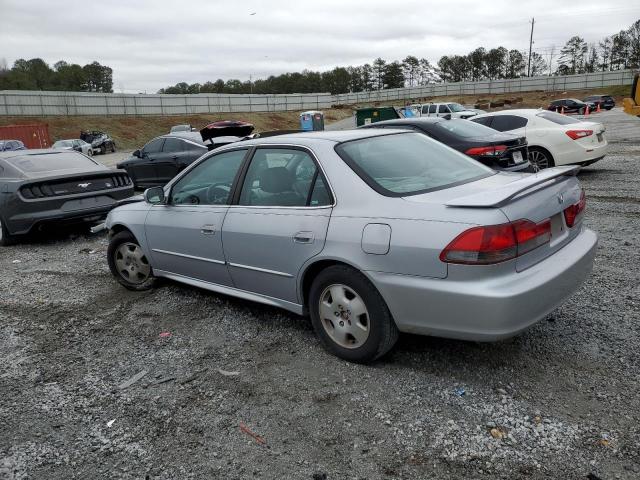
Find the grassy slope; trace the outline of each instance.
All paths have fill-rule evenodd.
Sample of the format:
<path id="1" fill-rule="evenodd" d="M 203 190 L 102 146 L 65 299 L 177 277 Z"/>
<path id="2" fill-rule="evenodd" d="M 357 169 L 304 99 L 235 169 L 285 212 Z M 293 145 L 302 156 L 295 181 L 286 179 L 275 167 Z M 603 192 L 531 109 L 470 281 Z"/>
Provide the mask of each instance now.
<path id="1" fill-rule="evenodd" d="M 115 140 L 119 149 L 132 149 L 139 148 L 150 139 L 161 134 L 168 133 L 171 126 L 179 124 L 190 124 L 198 128 L 216 120 L 233 119 L 245 120 L 254 124 L 257 132 L 281 129 L 299 129 L 299 112 L 279 112 L 277 113 L 246 113 L 186 115 L 170 116 L 70 116 L 34 117 L 0 117 L 0 126 L 5 125 L 43 123 L 49 124 L 49 132 L 53 141 L 70 138 L 78 138 L 81 130 L 100 130 L 108 132 Z M 325 121 L 330 122 L 342 119 L 351 115 L 351 110 L 325 110 Z"/>

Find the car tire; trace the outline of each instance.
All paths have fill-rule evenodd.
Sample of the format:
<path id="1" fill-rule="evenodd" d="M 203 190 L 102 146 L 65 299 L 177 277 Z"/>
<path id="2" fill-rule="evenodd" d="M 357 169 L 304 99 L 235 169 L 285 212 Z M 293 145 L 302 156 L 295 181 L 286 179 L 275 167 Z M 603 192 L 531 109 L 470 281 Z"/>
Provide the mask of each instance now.
<path id="1" fill-rule="evenodd" d="M 309 310 L 313 327 L 325 348 L 331 353 L 342 359 L 357 363 L 368 363 L 382 356 L 390 350 L 397 341 L 399 333 L 391 314 L 383 298 L 370 281 L 360 272 L 350 267 L 342 265 L 335 265 L 322 270 L 313 281 L 309 293 Z"/>
<path id="2" fill-rule="evenodd" d="M 5 222 L 0 217 L 0 246 L 9 246 L 16 243 L 16 237 L 9 233 Z"/>
<path id="3" fill-rule="evenodd" d="M 112 143 L 111 148 L 111 153 L 115 153 L 116 151 L 115 143 Z"/>
<path id="4" fill-rule="evenodd" d="M 118 281 L 122 285 L 128 289 L 136 291 L 148 290 L 152 288 L 156 285 L 157 279 L 153 274 L 153 270 L 137 240 L 129 231 L 123 231 L 118 233 L 111 238 L 107 251 L 107 258 L 110 271 Z"/>
<path id="5" fill-rule="evenodd" d="M 92 157 L 93 155 L 93 151 L 92 149 L 88 149 L 87 153 L 89 157 Z"/>
<path id="6" fill-rule="evenodd" d="M 537 171 L 541 170 L 555 166 L 554 160 L 551 154 L 547 150 L 540 147 L 529 147 L 529 161 L 533 168 Z"/>
<path id="7" fill-rule="evenodd" d="M 107 154 L 106 153 L 106 148 L 104 144 L 101 146 L 100 147 L 100 153 L 103 155 Z"/>
<path id="8" fill-rule="evenodd" d="M 608 111 L 612 109 L 614 107 L 606 107 L 604 108 Z"/>

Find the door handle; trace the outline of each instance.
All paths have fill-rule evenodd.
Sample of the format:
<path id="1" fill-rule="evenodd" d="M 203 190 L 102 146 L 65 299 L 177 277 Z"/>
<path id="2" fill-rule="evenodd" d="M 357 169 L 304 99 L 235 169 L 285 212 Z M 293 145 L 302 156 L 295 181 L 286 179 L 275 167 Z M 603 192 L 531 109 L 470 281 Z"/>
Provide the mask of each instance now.
<path id="1" fill-rule="evenodd" d="M 293 237 L 293 241 L 297 243 L 308 244 L 313 243 L 314 237 L 314 236 L 313 232 L 307 232 L 304 231 L 296 233 Z"/>
<path id="2" fill-rule="evenodd" d="M 216 230 L 216 229 L 215 225 L 205 225 L 201 227 L 201 233 L 204 235 L 214 235 Z"/>

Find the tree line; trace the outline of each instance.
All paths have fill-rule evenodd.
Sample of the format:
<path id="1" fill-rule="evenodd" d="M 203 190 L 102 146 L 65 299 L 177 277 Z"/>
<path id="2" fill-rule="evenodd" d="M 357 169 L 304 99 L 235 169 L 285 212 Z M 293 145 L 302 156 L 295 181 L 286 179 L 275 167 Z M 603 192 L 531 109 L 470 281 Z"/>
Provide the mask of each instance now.
<path id="1" fill-rule="evenodd" d="M 6 65 L 0 64 L 0 90 L 37 90 L 60 91 L 77 91 L 113 93 L 113 68 L 102 65 L 96 61 L 82 66 L 61 60 L 54 64 L 52 69 L 44 60 L 37 58 L 28 60 L 22 59 L 17 59 L 10 70 Z"/>
<path id="2" fill-rule="evenodd" d="M 465 55 L 444 55 L 434 66 L 426 59 L 409 55 L 405 59 L 388 62 L 381 58 L 360 66 L 339 67 L 323 72 L 305 70 L 301 72 L 287 73 L 253 81 L 242 81 L 237 79 L 209 81 L 203 84 L 182 82 L 162 89 L 157 93 L 178 94 L 213 93 L 244 94 L 311 93 L 328 91 L 334 94 L 423 85 L 445 81 L 452 82 L 520 78 L 525 76 L 578 74 L 640 67 L 640 19 L 627 29 L 605 38 L 597 44 L 588 44 L 579 36 L 572 36 L 558 52 L 553 47 L 542 53 L 533 50 L 529 66 L 528 51 L 508 50 L 503 47 L 488 49 L 480 47 Z M 553 69 L 554 57 L 557 61 Z"/>

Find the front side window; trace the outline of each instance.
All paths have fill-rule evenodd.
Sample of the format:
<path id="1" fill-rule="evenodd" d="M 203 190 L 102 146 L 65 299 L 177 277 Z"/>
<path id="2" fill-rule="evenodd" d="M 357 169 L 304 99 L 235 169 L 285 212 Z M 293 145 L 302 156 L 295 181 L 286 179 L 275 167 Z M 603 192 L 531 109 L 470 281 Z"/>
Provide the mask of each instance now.
<path id="1" fill-rule="evenodd" d="M 384 135 L 345 142 L 336 146 L 336 153 L 372 188 L 385 196 L 404 196 L 418 194 L 466 183 L 495 174 L 491 169 L 450 148 L 422 134 L 414 133 L 399 133 L 401 134 Z"/>
<path id="2" fill-rule="evenodd" d="M 175 205 L 225 205 L 229 203 L 231 190 L 234 182 L 247 151 L 243 149 L 223 153 L 210 157 L 199 164 L 182 177 L 171 189 L 170 204 Z"/>
<path id="3" fill-rule="evenodd" d="M 246 174 L 239 200 L 239 204 L 249 206 L 297 207 L 330 205 L 328 191 L 317 166 L 311 156 L 306 151 L 295 149 L 281 149 L 259 148 L 255 153 Z"/>
<path id="4" fill-rule="evenodd" d="M 145 154 L 156 153 L 157 153 L 161 151 L 164 140 L 164 138 L 158 138 L 151 141 L 143 147 L 143 151 Z"/>
<path id="5" fill-rule="evenodd" d="M 429 108 L 429 113 L 436 113 L 437 107 L 436 105 L 430 105 Z"/>

